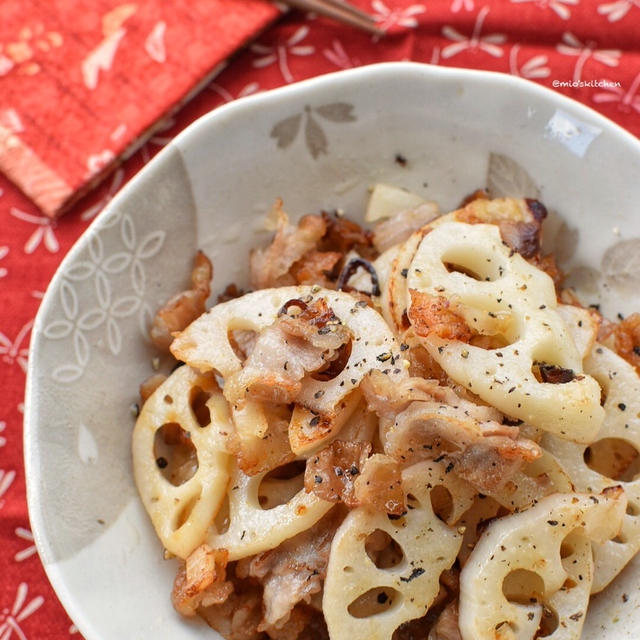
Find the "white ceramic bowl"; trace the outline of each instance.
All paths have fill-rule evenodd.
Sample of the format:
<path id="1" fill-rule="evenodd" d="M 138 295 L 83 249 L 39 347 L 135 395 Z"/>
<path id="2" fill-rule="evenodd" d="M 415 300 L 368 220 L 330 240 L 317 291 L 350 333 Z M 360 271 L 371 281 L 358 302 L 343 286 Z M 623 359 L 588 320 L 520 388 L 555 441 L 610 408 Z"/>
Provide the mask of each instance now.
<path id="1" fill-rule="evenodd" d="M 286 210 L 295 215 L 340 207 L 355 218 L 362 215 L 369 185 L 380 180 L 405 187 L 438 201 L 444 210 L 455 207 L 465 195 L 488 183 L 495 194 L 539 196 L 554 213 L 546 236 L 590 304 L 600 302 L 608 315 L 640 309 L 640 142 L 593 111 L 527 81 L 504 75 L 406 63 L 390 63 L 325 76 L 225 105 L 190 126 L 119 193 L 64 260 L 48 290 L 33 328 L 25 417 L 25 456 L 30 514 L 36 543 L 49 577 L 62 602 L 87 640 L 216 638 L 196 622 L 185 621 L 175 614 L 168 600 L 176 565 L 163 561 L 161 547 L 137 497 L 131 473 L 130 436 L 134 421 L 129 407 L 136 401 L 138 384 L 151 373 L 153 353 L 144 335 L 153 310 L 186 283 L 196 247 L 204 248 L 215 264 L 215 294 L 231 281 L 243 284 L 249 248 L 267 239 L 260 222 L 276 197 L 283 197 Z M 604 596 L 597 598 L 585 626 L 584 639 L 640 638 L 640 563 L 634 563 Z"/>

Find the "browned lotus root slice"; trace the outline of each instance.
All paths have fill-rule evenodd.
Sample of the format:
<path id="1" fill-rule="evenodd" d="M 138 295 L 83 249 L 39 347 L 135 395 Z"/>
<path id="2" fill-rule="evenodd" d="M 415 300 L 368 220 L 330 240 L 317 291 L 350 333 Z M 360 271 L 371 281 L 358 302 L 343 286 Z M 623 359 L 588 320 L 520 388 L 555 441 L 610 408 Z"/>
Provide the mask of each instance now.
<path id="1" fill-rule="evenodd" d="M 507 230 L 524 226 L 537 232 L 541 219 L 534 204 L 523 199 L 509 198 L 499 198 L 491 200 L 483 199 L 473 200 L 461 208 L 441 216 L 430 222 L 415 232 L 396 250 L 393 262 L 381 296 L 382 312 L 389 325 L 400 334 L 407 326 L 406 313 L 408 305 L 407 276 L 412 260 L 421 241 L 430 231 L 445 223 L 455 221 L 473 224 L 480 223 L 487 223 L 499 225 Z"/>
<path id="2" fill-rule="evenodd" d="M 201 543 L 210 523 L 216 515 L 226 493 L 229 474 L 230 457 L 225 450 L 225 435 L 232 428 L 227 404 L 212 375 L 199 374 L 186 365 L 176 370 L 154 393 L 144 404 L 133 433 L 132 446 L 134 474 L 139 493 L 160 539 L 167 550 L 184 559 Z M 182 473 L 168 480 L 161 468 L 167 468 L 171 461 L 156 456 L 154 445 L 163 428 L 171 431 L 186 444 L 191 443 L 197 457 L 197 469 L 190 478 L 190 473 Z"/>
<path id="3" fill-rule="evenodd" d="M 564 438 L 580 442 L 589 442 L 601 425 L 604 415 L 600 402 L 600 388 L 596 381 L 582 371 L 582 358 L 561 315 L 556 311 L 557 303 L 553 282 L 545 273 L 532 266 L 503 243 L 498 228 L 492 225 L 449 222 L 439 226 L 424 237 L 410 267 L 407 282 L 408 288 L 433 296 L 440 296 L 455 303 L 457 312 L 474 332 L 504 340 L 505 346 L 487 349 L 430 334 L 422 338 L 423 345 L 451 378 L 506 414 Z M 557 384 L 538 380 L 535 372 L 546 367 L 568 376 Z"/>

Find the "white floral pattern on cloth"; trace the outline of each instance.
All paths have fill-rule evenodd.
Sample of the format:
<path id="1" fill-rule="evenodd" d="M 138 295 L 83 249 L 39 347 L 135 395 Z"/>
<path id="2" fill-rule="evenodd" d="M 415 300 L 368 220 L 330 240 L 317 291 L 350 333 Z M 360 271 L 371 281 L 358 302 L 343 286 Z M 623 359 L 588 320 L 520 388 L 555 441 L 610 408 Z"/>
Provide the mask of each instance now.
<path id="1" fill-rule="evenodd" d="M 484 22 L 489 12 L 489 8 L 485 6 L 478 12 L 471 36 L 465 36 L 449 25 L 442 27 L 442 34 L 448 39 L 455 43 L 446 46 L 442 50 L 442 58 L 447 59 L 467 50 L 473 52 L 478 51 L 482 51 L 494 57 L 502 57 L 503 51 L 501 46 L 506 40 L 506 35 L 501 33 L 490 34 L 482 36 L 481 34 Z"/>
<path id="2" fill-rule="evenodd" d="M 27 543 L 28 544 L 14 554 L 14 560 L 17 562 L 23 562 L 37 553 L 37 550 L 34 541 L 33 533 L 28 529 L 23 527 L 17 527 L 14 532 L 17 538 Z"/>
<path id="3" fill-rule="evenodd" d="M 10 365 L 17 363 L 24 373 L 26 372 L 29 350 L 27 337 L 33 325 L 33 320 L 30 320 L 21 327 L 14 339 L 10 338 L 0 330 L 0 355 L 3 362 Z"/>
<path id="4" fill-rule="evenodd" d="M 617 103 L 617 109 L 628 114 L 633 110 L 640 114 L 640 74 L 639 72 L 629 87 L 626 91 L 621 87 L 617 86 L 610 80 L 605 88 L 601 91 L 593 95 L 593 102 L 597 104 L 610 103 Z"/>
<path id="5" fill-rule="evenodd" d="M 378 23 L 377 25 L 381 30 L 386 32 L 396 25 L 400 27 L 415 29 L 418 25 L 417 16 L 426 12 L 426 6 L 423 4 L 414 4 L 407 7 L 399 8 L 390 7 L 381 0 L 373 0 L 371 5 L 374 11 L 374 16 Z"/>
<path id="6" fill-rule="evenodd" d="M 549 58 L 545 55 L 536 55 L 520 65 L 518 62 L 518 56 L 520 49 L 520 45 L 516 44 L 511 49 L 509 57 L 510 73 L 513 75 L 523 77 L 528 79 L 543 78 L 548 77 L 551 73 L 551 69 L 547 66 Z"/>
<path id="7" fill-rule="evenodd" d="M 50 340 L 67 340 L 74 360 L 57 365 L 51 373 L 53 379 L 60 383 L 71 383 L 80 378 L 90 361 L 92 345 L 89 336 L 100 330 L 103 334 L 105 344 L 112 355 L 119 355 L 122 344 L 121 320 L 137 313 L 140 327 L 143 332 L 151 315 L 151 310 L 144 300 L 146 285 L 145 261 L 159 253 L 165 238 L 165 232 L 160 230 L 151 231 L 139 238 L 132 217 L 127 214 L 117 214 L 111 218 L 109 224 L 90 238 L 86 259 L 78 260 L 63 273 L 59 291 L 59 299 L 63 317 L 54 320 L 43 328 L 44 335 Z M 131 293 L 120 294 L 112 285 L 112 277 L 128 272 Z M 115 233 L 121 250 L 105 254 L 103 233 Z M 93 295 L 89 301 L 86 296 L 81 298 L 76 291 L 76 284 L 93 281 Z"/>
<path id="8" fill-rule="evenodd" d="M 556 45 L 556 50 L 560 53 L 564 55 L 577 57 L 574 69 L 573 78 L 573 82 L 580 82 L 582 78 L 582 73 L 585 65 L 589 59 L 591 59 L 609 67 L 616 67 L 619 63 L 619 59 L 621 55 L 621 51 L 616 49 L 597 49 L 597 42 L 590 40 L 583 44 L 572 32 L 565 32 L 562 37 L 563 42 Z"/>
<path id="9" fill-rule="evenodd" d="M 322 52 L 325 58 L 337 67 L 341 69 L 347 69 L 356 67 L 361 65 L 359 60 L 350 56 L 346 51 L 341 41 L 335 38 L 331 43 L 331 47 L 324 48 Z"/>
<path id="10" fill-rule="evenodd" d="M 44 602 L 43 596 L 37 596 L 32 598 L 27 602 L 29 590 L 27 583 L 21 582 L 18 586 L 16 591 L 15 598 L 11 606 L 3 606 L 0 609 L 0 640 L 10 640 L 15 636 L 16 640 L 28 640 L 20 625 L 27 618 L 32 615 L 41 607 Z"/>
<path id="11" fill-rule="evenodd" d="M 257 55 L 252 64 L 256 68 L 263 68 L 276 63 L 280 71 L 285 82 L 289 84 L 295 80 L 290 69 L 288 59 L 288 55 L 301 56 L 309 56 L 315 53 L 315 47 L 312 45 L 301 44 L 305 39 L 309 33 L 309 26 L 303 25 L 296 30 L 292 35 L 283 42 L 279 42 L 272 45 L 267 45 L 260 43 L 251 44 L 250 50 Z"/>
<path id="12" fill-rule="evenodd" d="M 26 241 L 24 247 L 25 253 L 32 254 L 42 242 L 47 250 L 52 253 L 56 253 L 59 249 L 59 244 L 54 231 L 57 225 L 55 221 L 45 216 L 28 213 L 14 207 L 9 211 L 13 217 L 36 226 L 36 228 Z"/>
<path id="13" fill-rule="evenodd" d="M 0 246 L 0 260 L 4 259 L 8 254 L 10 249 L 9 248 L 9 247 L 5 245 L 6 246 Z M 5 267 L 0 267 L 0 278 L 6 277 L 8 274 L 8 269 Z"/>
<path id="14" fill-rule="evenodd" d="M 145 40 L 145 50 L 151 59 L 158 63 L 162 63 L 166 62 L 166 50 L 165 35 L 167 25 L 165 21 L 158 21 L 155 25 Z"/>
<path id="15" fill-rule="evenodd" d="M 4 501 L 3 497 L 9 490 L 15 479 L 16 475 L 15 470 L 11 470 L 7 471 L 0 468 L 0 510 L 4 505 Z"/>
<path id="16" fill-rule="evenodd" d="M 542 9 L 548 8 L 555 12 L 555 14 L 564 20 L 569 20 L 571 16 L 571 6 L 575 6 L 579 4 L 579 0 L 509 0 L 513 3 L 535 3 L 535 5 Z"/>
<path id="17" fill-rule="evenodd" d="M 616 0 L 612 2 L 607 2 L 599 5 L 597 10 L 599 14 L 606 16 L 609 22 L 617 22 L 625 17 L 633 7 L 640 8 L 640 0 Z"/>

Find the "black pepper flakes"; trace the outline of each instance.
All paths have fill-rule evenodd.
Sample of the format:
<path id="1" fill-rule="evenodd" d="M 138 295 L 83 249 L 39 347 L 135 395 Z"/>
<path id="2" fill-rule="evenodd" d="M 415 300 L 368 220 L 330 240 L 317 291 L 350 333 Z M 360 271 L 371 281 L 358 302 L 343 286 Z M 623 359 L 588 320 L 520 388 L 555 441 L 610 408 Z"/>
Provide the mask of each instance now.
<path id="1" fill-rule="evenodd" d="M 618 406 L 619 410 L 624 411 L 626 410 L 626 404 L 624 403 L 620 403 L 616 406 Z"/>
<path id="2" fill-rule="evenodd" d="M 161 456 L 156 459 L 156 464 L 158 468 L 163 469 L 167 467 L 168 465 L 168 461 L 163 457 Z"/>
<path id="3" fill-rule="evenodd" d="M 420 567 L 415 567 L 411 573 L 408 577 L 400 577 L 400 581 L 408 583 L 409 582 L 425 573 L 424 569 Z"/>

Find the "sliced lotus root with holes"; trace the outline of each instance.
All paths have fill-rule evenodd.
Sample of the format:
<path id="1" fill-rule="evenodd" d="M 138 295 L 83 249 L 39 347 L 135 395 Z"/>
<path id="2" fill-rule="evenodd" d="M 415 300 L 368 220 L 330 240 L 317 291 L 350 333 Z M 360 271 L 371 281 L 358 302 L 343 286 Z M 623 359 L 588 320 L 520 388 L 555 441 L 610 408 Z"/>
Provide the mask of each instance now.
<path id="1" fill-rule="evenodd" d="M 398 250 L 389 273 L 386 287 L 384 287 L 381 299 L 383 315 L 396 332 L 400 333 L 407 328 L 406 312 L 408 305 L 407 276 L 412 260 L 421 241 L 430 231 L 447 222 L 451 222 L 529 225 L 534 228 L 540 224 L 541 219 L 534 204 L 523 199 L 507 198 L 500 198 L 492 200 L 480 199 L 474 200 L 462 208 L 439 217 L 412 234 Z"/>
<path id="2" fill-rule="evenodd" d="M 313 526 L 335 504 L 320 499 L 301 488 L 294 493 L 297 488 L 301 486 L 299 477 L 292 478 L 287 481 L 265 480 L 266 486 L 262 488 L 262 482 L 267 474 L 263 472 L 253 476 L 248 476 L 235 466 L 232 471 L 227 491 L 228 503 L 225 513 L 212 524 L 204 540 L 212 548 L 227 549 L 230 562 L 274 548 L 284 541 Z M 286 502 L 272 506 L 278 497 L 284 497 L 293 494 Z"/>
<path id="3" fill-rule="evenodd" d="M 340 404 L 353 391 L 358 388 L 364 376 L 373 369 L 384 371 L 392 380 L 406 377 L 406 371 L 396 363 L 400 356 L 400 346 L 378 312 L 360 303 L 347 293 L 305 286 L 261 290 L 216 306 L 193 323 L 174 340 L 171 350 L 175 356 L 202 371 L 215 370 L 225 379 L 242 369 L 242 363 L 229 341 L 229 333 L 235 330 L 262 331 L 273 324 L 286 303 L 291 300 L 301 300 L 303 304 L 311 306 L 317 300 L 324 300 L 338 320 L 351 331 L 351 351 L 342 370 L 331 380 L 319 380 L 307 375 L 302 382 L 302 388 L 296 398 L 296 403 L 319 414 L 327 416 L 337 415 Z"/>
<path id="4" fill-rule="evenodd" d="M 613 580 L 640 549 L 640 478 L 637 474 L 640 448 L 640 378 L 633 366 L 609 349 L 598 344 L 585 363 L 585 368 L 601 385 L 605 396 L 604 405 L 605 417 L 603 425 L 589 445 L 570 443 L 548 434 L 543 438 L 542 445 L 553 452 L 579 491 L 601 491 L 610 486 L 618 484 L 624 488 L 629 504 L 619 536 L 614 540 L 594 545 L 594 554 L 596 565 L 593 592 L 599 592 Z"/>
<path id="5" fill-rule="evenodd" d="M 600 323 L 595 314 L 589 310 L 582 307 L 571 305 L 559 304 L 557 310 L 564 322 L 571 336 L 580 356 L 583 361 L 591 352 L 597 339 Z"/>
<path id="6" fill-rule="evenodd" d="M 568 493 L 573 492 L 575 488 L 569 476 L 552 454 L 543 449 L 540 457 L 528 463 L 519 471 L 500 489 L 493 491 L 489 491 L 485 493 L 511 512 L 526 509 L 544 497 L 556 493 Z"/>
<path id="7" fill-rule="evenodd" d="M 145 403 L 133 431 L 132 446 L 134 474 L 139 493 L 159 538 L 168 551 L 185 559 L 201 542 L 211 522 L 218 511 L 226 493 L 229 476 L 230 457 L 226 451 L 226 435 L 232 428 L 227 404 L 212 375 L 198 373 L 185 365 L 176 370 L 153 394 Z M 197 468 L 191 477 L 177 469 L 175 477 L 168 477 L 173 465 L 170 450 L 166 456 L 159 457 L 156 451 L 157 442 L 162 439 L 164 429 L 169 433 L 175 444 L 181 443 L 191 454 L 195 453 Z"/>
<path id="8" fill-rule="evenodd" d="M 445 298 L 473 331 L 481 335 L 493 335 L 507 343 L 504 347 L 486 349 L 456 340 L 449 340 L 432 333 L 421 336 L 423 345 L 450 377 L 508 415 L 525 421 L 533 426 L 578 442 L 590 442 L 605 417 L 600 402 L 600 387 L 593 378 L 583 373 L 581 357 L 558 311 L 554 285 L 548 275 L 529 264 L 518 254 L 513 252 L 502 242 L 498 228 L 492 225 L 450 222 L 437 227 L 423 239 L 409 270 L 407 287 L 420 295 Z M 568 375 L 558 383 L 538 381 L 534 370 L 539 367 L 541 375 L 546 370 Z"/>
<path id="9" fill-rule="evenodd" d="M 395 629 L 406 621 L 423 616 L 429 609 L 438 594 L 440 574 L 451 567 L 460 547 L 462 536 L 456 528 L 448 526 L 435 515 L 431 503 L 431 492 L 438 486 L 450 487 L 452 496 L 459 495 L 453 474 L 447 474 L 443 464 L 431 461 L 418 464 L 403 470 L 403 488 L 407 496 L 408 511 L 401 519 L 391 519 L 385 514 L 366 507 L 360 507 L 350 512 L 336 533 L 332 543 L 324 589 L 323 608 L 330 636 L 334 640 L 367 640 L 371 638 L 391 638 Z M 367 540 L 387 537 L 398 550 L 394 562 L 373 561 L 367 550 Z M 470 490 L 462 512 L 471 504 L 474 490 Z"/>
<path id="10" fill-rule="evenodd" d="M 619 531 L 626 506 L 626 498 L 621 488 L 614 487 L 601 494 L 554 494 L 540 501 L 531 509 L 493 521 L 483 533 L 461 572 L 460 579 L 460 606 L 459 625 L 463 640 L 492 640 L 496 638 L 533 639 L 539 627 L 544 604 L 555 607 L 559 626 L 567 633 L 556 637 L 578 639 L 586 609 L 570 610 L 569 603 L 586 602 L 585 593 L 590 591 L 591 571 L 581 577 L 573 572 L 576 566 L 589 567 L 590 549 L 569 535 L 575 532 L 599 543 L 615 537 Z M 580 555 L 580 562 L 563 562 L 563 555 Z M 516 586 L 524 583 L 530 587 L 519 594 L 513 592 Z M 575 598 L 567 592 L 578 588 Z"/>
<path id="11" fill-rule="evenodd" d="M 334 412 L 330 414 L 319 414 L 299 405 L 295 406 L 291 419 L 288 432 L 289 436 L 289 442 L 292 452 L 296 455 L 310 455 L 336 437 L 353 413 L 361 399 L 361 395 L 357 389 L 342 400 Z"/>

